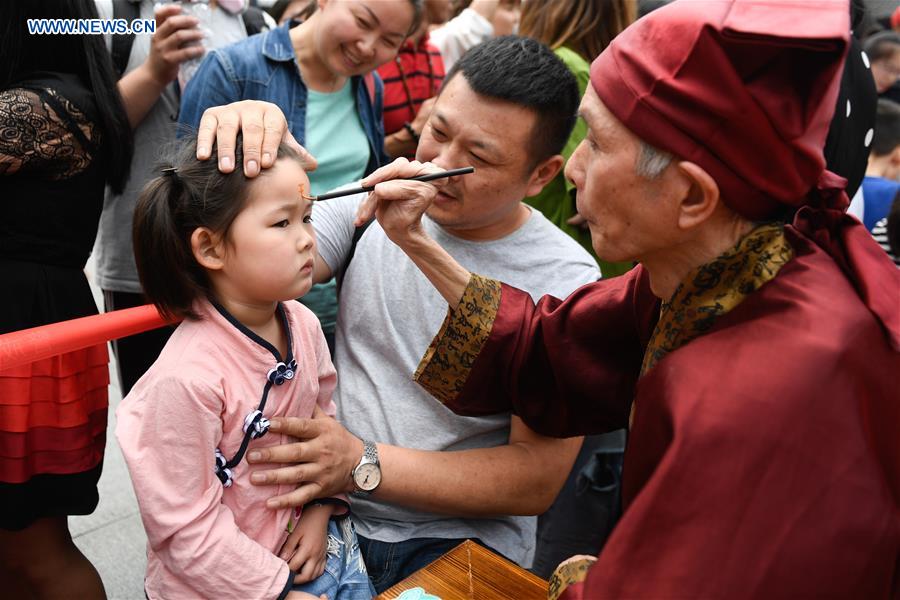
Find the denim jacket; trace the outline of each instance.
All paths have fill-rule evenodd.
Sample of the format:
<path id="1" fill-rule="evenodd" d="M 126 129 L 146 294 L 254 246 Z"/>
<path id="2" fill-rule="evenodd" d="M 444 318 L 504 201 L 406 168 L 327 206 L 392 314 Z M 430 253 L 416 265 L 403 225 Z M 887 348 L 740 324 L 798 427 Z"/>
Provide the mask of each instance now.
<path id="1" fill-rule="evenodd" d="M 289 35 L 289 28 L 298 23 L 290 21 L 281 26 L 222 48 L 210 51 L 185 89 L 180 108 L 179 123 L 196 129 L 204 111 L 208 108 L 246 99 L 269 101 L 279 106 L 284 113 L 291 132 L 301 145 L 305 143 L 306 123 L 307 87 L 302 79 Z M 391 161 L 384 150 L 384 133 L 382 116 L 383 98 L 383 84 L 377 73 L 373 73 L 372 97 L 362 76 L 355 76 L 351 79 L 357 103 L 357 113 L 369 143 L 370 155 L 365 174 Z"/>

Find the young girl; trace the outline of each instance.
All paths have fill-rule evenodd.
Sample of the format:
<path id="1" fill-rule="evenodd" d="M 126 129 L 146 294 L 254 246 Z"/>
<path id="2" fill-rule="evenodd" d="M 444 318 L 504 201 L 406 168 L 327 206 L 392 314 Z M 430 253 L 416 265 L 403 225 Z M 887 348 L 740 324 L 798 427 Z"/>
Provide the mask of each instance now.
<path id="1" fill-rule="evenodd" d="M 286 443 L 285 436 L 266 434 L 272 416 L 312 416 L 316 407 L 333 416 L 335 409 L 331 396 L 337 380 L 320 326 L 309 310 L 293 300 L 310 290 L 316 252 L 308 200 L 301 195 L 310 185 L 295 153 L 285 146 L 279 148 L 276 165 L 251 182 L 240 171 L 222 175 L 213 161 L 197 162 L 193 142 L 145 188 L 135 210 L 134 237 L 136 261 L 144 292 L 164 315 L 183 318 L 158 359 L 118 407 L 116 434 L 131 474 L 149 544 L 145 587 L 148 598 L 309 598 L 304 592 L 340 599 L 370 598 L 373 594 L 343 498 L 325 498 L 305 506 L 297 518 L 290 509 L 271 510 L 264 504 L 274 490 L 250 485 L 251 467 L 243 458 L 249 448 Z"/>

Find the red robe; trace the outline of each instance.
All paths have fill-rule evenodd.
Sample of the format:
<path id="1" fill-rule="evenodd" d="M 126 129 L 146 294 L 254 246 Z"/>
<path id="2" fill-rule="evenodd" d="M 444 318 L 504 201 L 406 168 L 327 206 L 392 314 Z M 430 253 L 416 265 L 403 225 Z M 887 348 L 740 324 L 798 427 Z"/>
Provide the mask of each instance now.
<path id="1" fill-rule="evenodd" d="M 650 293 L 646 271 L 640 267 L 623 277 L 582 287 L 565 302 L 545 297 L 536 308 L 527 295 L 505 285 L 488 340 L 474 361 L 462 391 L 446 405 L 462 415 L 514 410 L 533 429 L 546 435 L 569 436 L 601 432 L 625 426 L 633 400 L 636 404 L 623 473 L 623 515 L 585 581 L 568 587 L 561 598 L 760 598 L 787 597 L 900 598 L 900 354 L 890 347 L 884 331 L 832 259 L 808 240 L 788 227 L 785 232 L 796 253 L 775 278 L 717 321 L 711 330 L 666 356 L 639 380 L 640 361 L 658 315 L 658 300 Z"/>

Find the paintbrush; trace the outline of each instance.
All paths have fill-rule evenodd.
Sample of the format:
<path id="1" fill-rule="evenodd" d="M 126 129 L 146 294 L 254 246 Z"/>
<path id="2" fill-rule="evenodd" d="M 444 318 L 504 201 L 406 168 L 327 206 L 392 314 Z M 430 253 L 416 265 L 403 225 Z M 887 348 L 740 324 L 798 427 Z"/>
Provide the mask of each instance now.
<path id="1" fill-rule="evenodd" d="M 314 196 L 309 196 L 304 193 L 301 186 L 300 194 L 306 199 L 313 201 L 320 201 L 373 191 L 375 186 L 358 187 L 331 192 Z M 464 167 L 435 173 L 431 173 L 410 178 L 404 178 L 398 180 L 419 181 L 424 182 L 472 173 L 476 170 L 472 167 Z"/>

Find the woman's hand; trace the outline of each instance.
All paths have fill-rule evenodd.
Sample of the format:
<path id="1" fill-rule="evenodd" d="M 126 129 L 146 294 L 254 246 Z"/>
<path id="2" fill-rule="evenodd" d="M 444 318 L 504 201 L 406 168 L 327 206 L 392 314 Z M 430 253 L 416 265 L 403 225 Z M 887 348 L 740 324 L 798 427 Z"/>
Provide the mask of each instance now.
<path id="1" fill-rule="evenodd" d="M 199 20 L 193 16 L 181 14 L 182 8 L 177 4 L 165 4 L 155 10 L 156 29 L 150 40 L 150 50 L 145 63 L 149 72 L 158 85 L 165 86 L 176 78 L 180 64 L 186 60 L 201 57 L 205 50 L 200 42 L 205 35 L 198 27 Z"/>

